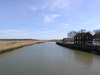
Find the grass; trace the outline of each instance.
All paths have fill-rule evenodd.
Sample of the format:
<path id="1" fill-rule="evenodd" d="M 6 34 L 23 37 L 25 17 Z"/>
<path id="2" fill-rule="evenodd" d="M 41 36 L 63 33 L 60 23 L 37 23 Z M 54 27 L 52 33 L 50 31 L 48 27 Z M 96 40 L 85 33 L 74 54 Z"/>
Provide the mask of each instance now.
<path id="1" fill-rule="evenodd" d="M 10 50 L 11 50 L 22 47 L 35 44 L 46 42 L 45 40 L 38 41 L 28 40 L 19 40 L 13 41 L 9 40 L 11 41 L 0 41 L 0 53 L 6 52 Z"/>

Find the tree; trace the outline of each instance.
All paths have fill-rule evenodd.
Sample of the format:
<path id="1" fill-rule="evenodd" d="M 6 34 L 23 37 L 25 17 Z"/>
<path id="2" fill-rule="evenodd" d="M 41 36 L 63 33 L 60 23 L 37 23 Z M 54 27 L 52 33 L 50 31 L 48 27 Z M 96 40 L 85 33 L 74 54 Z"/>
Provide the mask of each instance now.
<path id="1" fill-rule="evenodd" d="M 67 34 L 68 38 L 74 38 L 74 36 L 78 33 L 76 31 L 72 31 Z"/>
<path id="2" fill-rule="evenodd" d="M 94 34 L 99 34 L 100 32 L 100 30 L 94 30 L 94 32 L 93 30 Z"/>
<path id="3" fill-rule="evenodd" d="M 85 33 L 87 31 L 84 29 L 79 30 L 81 31 L 77 31 L 80 33 Z"/>
<path id="4" fill-rule="evenodd" d="M 96 39 L 100 39 L 100 30 L 94 30 L 93 33 L 94 31 L 94 36 L 92 36 Z"/>

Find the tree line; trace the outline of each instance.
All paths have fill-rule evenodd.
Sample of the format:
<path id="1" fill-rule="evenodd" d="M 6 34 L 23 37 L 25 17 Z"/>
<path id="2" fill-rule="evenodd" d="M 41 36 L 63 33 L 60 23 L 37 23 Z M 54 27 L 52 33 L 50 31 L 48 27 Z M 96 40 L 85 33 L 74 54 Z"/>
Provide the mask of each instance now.
<path id="1" fill-rule="evenodd" d="M 100 35 L 100 29 L 91 31 L 87 31 L 86 29 L 82 29 L 78 31 L 73 31 L 75 30 L 68 32 L 68 35 L 67 33 L 68 38 L 74 38 L 75 35 L 79 33 L 87 33 L 88 32 L 92 34 L 93 35 L 97 34 Z"/>

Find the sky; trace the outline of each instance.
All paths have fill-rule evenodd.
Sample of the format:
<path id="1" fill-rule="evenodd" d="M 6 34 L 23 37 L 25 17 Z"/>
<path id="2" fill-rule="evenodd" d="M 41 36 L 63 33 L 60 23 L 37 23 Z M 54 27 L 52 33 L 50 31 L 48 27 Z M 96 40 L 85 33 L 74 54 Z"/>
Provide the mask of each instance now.
<path id="1" fill-rule="evenodd" d="M 95 30 L 100 29 L 100 0 L 0 0 L 0 39 L 63 39 L 61 38 L 67 37 L 67 33 L 73 30 L 78 31 L 82 29 L 86 29 L 87 31 L 91 31 Z"/>

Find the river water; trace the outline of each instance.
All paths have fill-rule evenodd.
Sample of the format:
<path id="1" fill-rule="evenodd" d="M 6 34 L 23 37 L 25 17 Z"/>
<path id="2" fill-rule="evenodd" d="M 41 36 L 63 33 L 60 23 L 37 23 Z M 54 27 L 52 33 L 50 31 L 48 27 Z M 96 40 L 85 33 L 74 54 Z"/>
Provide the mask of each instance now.
<path id="1" fill-rule="evenodd" d="M 73 50 L 65 48 L 55 44 L 54 42 L 48 42 L 50 43 L 35 44 L 37 45 L 28 46 L 23 48 L 17 49 L 13 51 L 8 52 L 3 54 L 0 54 L 0 75 L 100 75 L 100 56 L 87 53 Z"/>

